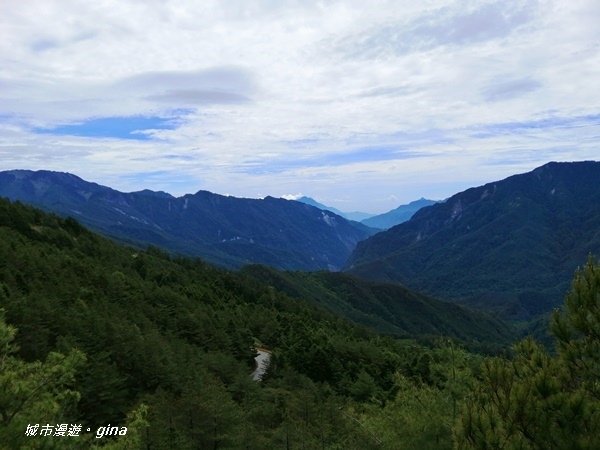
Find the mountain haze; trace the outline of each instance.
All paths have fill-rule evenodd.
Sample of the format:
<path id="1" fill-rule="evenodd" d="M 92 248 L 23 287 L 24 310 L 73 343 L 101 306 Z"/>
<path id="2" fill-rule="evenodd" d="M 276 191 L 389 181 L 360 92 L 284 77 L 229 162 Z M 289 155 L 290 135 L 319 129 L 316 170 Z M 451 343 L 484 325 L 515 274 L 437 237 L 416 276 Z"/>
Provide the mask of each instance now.
<path id="1" fill-rule="evenodd" d="M 360 243 L 346 265 L 350 273 L 371 279 L 400 282 L 410 287 L 442 298 L 462 301 L 515 318 L 528 318 L 542 313 L 559 304 L 567 290 L 575 268 L 591 253 L 600 254 L 600 162 L 549 163 L 532 171 L 458 193 L 444 202 L 420 210 L 409 221 L 382 232 Z"/>
<path id="2" fill-rule="evenodd" d="M 375 215 L 358 211 L 348 212 L 344 212 L 336 208 L 325 205 L 317 201 L 310 197 L 304 196 L 298 198 L 297 201 L 313 206 L 320 209 L 330 211 L 347 219 L 360 222 Z"/>
<path id="3" fill-rule="evenodd" d="M 402 205 L 388 212 L 365 219 L 360 222 L 366 225 L 375 228 L 384 229 L 388 229 L 394 226 L 407 221 L 418 211 L 422 208 L 437 203 L 435 201 L 422 198 L 404 205 Z"/>
<path id="4" fill-rule="evenodd" d="M 248 263 L 259 263 L 286 269 L 314 270 L 319 269 L 337 269 L 341 267 L 358 242 L 372 234 L 372 230 L 358 222 L 351 222 L 333 213 L 323 211 L 302 203 L 269 197 L 262 199 L 247 199 L 224 196 L 202 191 L 177 198 L 163 192 L 144 191 L 125 193 L 87 181 L 67 173 L 40 171 L 13 170 L 0 173 L 0 196 L 28 203 L 65 216 L 72 216 L 91 228 L 119 240 L 144 246 L 151 244 L 174 252 L 201 257 L 225 267 L 239 267 Z"/>

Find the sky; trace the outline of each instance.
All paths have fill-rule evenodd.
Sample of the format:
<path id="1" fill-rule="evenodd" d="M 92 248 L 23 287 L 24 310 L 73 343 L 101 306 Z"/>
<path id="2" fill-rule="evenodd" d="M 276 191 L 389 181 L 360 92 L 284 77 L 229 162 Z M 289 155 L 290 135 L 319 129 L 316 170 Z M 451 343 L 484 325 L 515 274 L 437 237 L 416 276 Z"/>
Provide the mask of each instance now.
<path id="1" fill-rule="evenodd" d="M 433 0 L 408 1 L 178 0 L 79 0 L 0 0 L 0 169 L 61 170 L 126 192 L 149 188 L 179 195 L 204 190 L 242 197 L 292 197 L 306 195 L 344 211 L 382 212 L 421 197 L 442 199 L 467 188 L 525 172 L 550 161 L 600 160 L 600 2 L 596 0 L 531 1 Z"/>

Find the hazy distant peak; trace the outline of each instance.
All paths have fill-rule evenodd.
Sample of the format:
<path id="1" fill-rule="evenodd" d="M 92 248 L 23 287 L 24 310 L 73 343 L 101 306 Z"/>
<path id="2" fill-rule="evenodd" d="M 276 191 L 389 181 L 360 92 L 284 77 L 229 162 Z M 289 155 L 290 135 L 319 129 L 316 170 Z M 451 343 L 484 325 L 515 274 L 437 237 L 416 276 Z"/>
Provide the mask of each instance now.
<path id="1" fill-rule="evenodd" d="M 346 212 L 340 210 L 336 208 L 325 205 L 308 196 L 301 196 L 294 200 L 299 202 L 307 204 L 323 210 L 329 211 L 349 220 L 351 220 L 359 222 L 363 220 L 373 216 L 373 214 L 358 211 Z"/>
<path id="2" fill-rule="evenodd" d="M 420 199 L 412 201 L 408 204 L 402 205 L 388 212 L 363 220 L 362 223 L 368 226 L 383 229 L 388 229 L 394 226 L 407 221 L 417 212 L 424 207 L 437 203 L 436 201 L 427 199 L 421 197 Z"/>

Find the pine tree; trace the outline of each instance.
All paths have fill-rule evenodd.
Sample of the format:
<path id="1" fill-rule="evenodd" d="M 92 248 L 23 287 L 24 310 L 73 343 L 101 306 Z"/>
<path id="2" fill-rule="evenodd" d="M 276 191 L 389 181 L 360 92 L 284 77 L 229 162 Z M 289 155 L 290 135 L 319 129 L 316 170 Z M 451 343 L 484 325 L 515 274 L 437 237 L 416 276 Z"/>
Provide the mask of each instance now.
<path id="1" fill-rule="evenodd" d="M 25 436 L 27 425 L 42 424 L 59 424 L 64 422 L 68 411 L 79 399 L 79 393 L 69 388 L 73 385 L 76 369 L 86 360 L 82 352 L 74 350 L 67 355 L 51 352 L 44 362 L 26 362 L 16 357 L 17 347 L 14 343 L 16 329 L 5 322 L 2 309 L 0 312 L 0 449 L 35 448 L 54 448 L 53 444 L 61 448 L 67 448 L 68 441 L 38 436 Z"/>
<path id="2" fill-rule="evenodd" d="M 531 338 L 515 345 L 515 356 L 511 362 L 500 358 L 489 359 L 484 363 L 482 380 L 474 394 L 467 402 L 455 428 L 455 447 L 461 449 L 596 449 L 600 447 L 600 268 L 591 257 L 586 266 L 577 273 L 563 311 L 554 313 L 551 325 L 551 330 L 556 339 L 557 354 L 551 355 Z"/>

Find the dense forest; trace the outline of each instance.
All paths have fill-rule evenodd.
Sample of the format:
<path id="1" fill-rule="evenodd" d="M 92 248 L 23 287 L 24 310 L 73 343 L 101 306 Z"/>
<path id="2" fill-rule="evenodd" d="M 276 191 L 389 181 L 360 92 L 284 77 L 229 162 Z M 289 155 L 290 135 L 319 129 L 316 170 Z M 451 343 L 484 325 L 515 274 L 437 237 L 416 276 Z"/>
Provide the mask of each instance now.
<path id="1" fill-rule="evenodd" d="M 293 298 L 313 303 L 351 321 L 368 327 L 378 332 L 400 337 L 409 337 L 424 341 L 429 341 L 440 336 L 450 337 L 460 341 L 469 348 L 487 352 L 499 351 L 514 339 L 517 332 L 515 327 L 483 312 L 473 311 L 455 304 L 435 299 L 408 289 L 401 285 L 364 280 L 351 275 L 339 272 L 324 272 L 279 271 L 265 266 L 250 265 L 243 268 L 243 272 L 271 286 Z"/>
<path id="2" fill-rule="evenodd" d="M 152 247 L 144 251 L 120 245 L 90 232 L 72 219 L 63 219 L 17 203 L 0 200 L 0 405 L 0 448 L 219 449 L 442 449 L 449 448 L 546 449 L 591 449 L 600 447 L 600 267 L 591 259 L 577 275 L 562 312 L 555 312 L 550 325 L 556 345 L 551 353 L 530 338 L 492 356 L 467 350 L 461 341 L 444 336 L 426 341 L 381 335 L 264 283 L 247 273 L 221 270 L 194 259 L 174 258 Z M 26 436 L 27 425 L 82 424 L 81 436 Z M 258 345 L 272 350 L 272 362 L 262 382 L 252 381 L 253 359 Z M 110 424 L 128 428 L 126 436 L 97 436 L 95 431 Z"/>
<path id="3" fill-rule="evenodd" d="M 587 255 L 600 253 L 600 161 L 580 161 L 576 162 L 551 162 L 530 171 L 459 192 L 444 201 L 420 210 L 408 221 L 360 242 L 348 262 L 349 271 L 362 278 L 399 282 L 410 288 L 436 297 L 459 302 L 509 320 L 523 322 L 538 319 L 562 303 L 575 269 L 584 262 Z"/>

